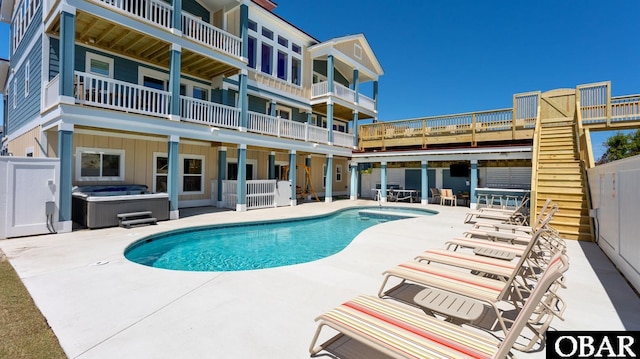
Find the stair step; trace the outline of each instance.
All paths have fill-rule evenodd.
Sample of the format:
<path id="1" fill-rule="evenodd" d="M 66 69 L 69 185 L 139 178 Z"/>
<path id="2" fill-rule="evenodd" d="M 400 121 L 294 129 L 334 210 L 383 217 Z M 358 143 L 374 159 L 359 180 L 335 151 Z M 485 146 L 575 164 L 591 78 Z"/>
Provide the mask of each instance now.
<path id="1" fill-rule="evenodd" d="M 557 117 L 553 118 L 545 118 L 541 119 L 541 123 L 552 123 L 565 122 L 569 122 L 573 123 L 573 119 L 569 117 Z"/>
<path id="2" fill-rule="evenodd" d="M 555 140 L 564 139 L 573 142 L 573 132 L 563 133 L 556 133 L 558 132 L 548 133 L 543 131 L 541 134 L 541 142 L 551 139 Z"/>
<path id="3" fill-rule="evenodd" d="M 557 173 L 551 173 L 548 171 L 538 171 L 538 181 L 578 181 L 582 182 L 582 178 L 581 174 L 577 173 L 568 173 L 564 171 L 561 171 Z"/>
<path id="4" fill-rule="evenodd" d="M 575 149 L 573 142 L 569 141 L 547 141 L 549 142 L 544 142 L 540 144 L 540 151 L 547 150 L 547 149 L 562 150 L 569 150 L 574 151 Z"/>
<path id="5" fill-rule="evenodd" d="M 581 181 L 558 181 L 554 180 L 550 181 L 545 181 L 547 180 L 541 181 L 539 178 L 538 183 L 538 192 L 547 190 L 545 191 L 549 192 L 555 189 L 561 190 L 565 193 L 582 193 L 582 189 L 583 187 Z"/>
<path id="6" fill-rule="evenodd" d="M 148 217 L 144 218 L 141 218 L 128 220 L 124 220 L 121 222 L 121 226 L 128 228 L 132 225 L 143 224 L 157 224 L 157 219 L 153 217 Z"/>
<path id="7" fill-rule="evenodd" d="M 117 214 L 117 217 L 121 219 L 131 217 L 138 217 L 151 216 L 153 212 L 149 211 L 141 211 L 137 212 L 123 213 Z"/>

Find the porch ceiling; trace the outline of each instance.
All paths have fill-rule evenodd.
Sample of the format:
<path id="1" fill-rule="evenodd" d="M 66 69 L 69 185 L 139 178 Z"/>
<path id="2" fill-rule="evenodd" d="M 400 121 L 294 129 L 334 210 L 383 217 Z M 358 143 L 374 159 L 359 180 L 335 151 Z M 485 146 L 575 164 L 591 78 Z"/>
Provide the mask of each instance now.
<path id="1" fill-rule="evenodd" d="M 334 102 L 334 106 L 333 113 L 334 117 L 345 121 L 349 121 L 353 119 L 353 109 L 339 104 Z M 327 107 L 326 103 L 319 103 L 312 106 L 313 111 L 318 113 L 327 114 Z M 363 112 L 359 112 L 359 117 L 358 115 L 359 120 L 364 119 L 372 118 L 373 117 Z"/>
<path id="2" fill-rule="evenodd" d="M 165 68 L 169 67 L 171 43 L 109 21 L 86 12 L 78 11 L 76 15 L 76 42 L 104 49 L 108 51 L 156 65 Z M 181 66 L 182 73 L 201 78 L 209 79 L 221 75 L 229 76 L 237 73 L 239 69 L 183 48 Z M 60 18 L 58 17 L 52 23 L 48 31 L 59 36 L 60 30 Z"/>

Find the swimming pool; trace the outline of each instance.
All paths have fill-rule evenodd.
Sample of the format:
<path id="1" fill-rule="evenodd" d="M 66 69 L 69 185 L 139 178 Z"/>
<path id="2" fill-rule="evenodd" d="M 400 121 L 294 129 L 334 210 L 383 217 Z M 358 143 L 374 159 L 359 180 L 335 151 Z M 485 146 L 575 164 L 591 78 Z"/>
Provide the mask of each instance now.
<path id="1" fill-rule="evenodd" d="M 167 269 L 190 271 L 237 271 L 269 268 L 309 262 L 335 254 L 343 249 L 363 230 L 374 225 L 392 220 L 432 215 L 438 213 L 424 209 L 396 207 L 354 207 L 325 215 L 280 221 L 270 221 L 217 225 L 189 228 L 161 233 L 146 237 L 131 244 L 125 251 L 125 257 L 131 261 L 148 266 Z"/>

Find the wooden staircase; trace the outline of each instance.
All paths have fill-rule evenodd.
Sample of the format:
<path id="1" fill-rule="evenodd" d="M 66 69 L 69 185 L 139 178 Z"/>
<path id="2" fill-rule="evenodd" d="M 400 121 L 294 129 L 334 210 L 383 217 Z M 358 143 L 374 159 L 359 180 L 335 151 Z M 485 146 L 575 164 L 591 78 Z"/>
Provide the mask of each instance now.
<path id="1" fill-rule="evenodd" d="M 550 224 L 560 232 L 561 236 L 566 239 L 583 240 L 592 240 L 592 226 L 589 211 L 585 173 L 580 160 L 576 134 L 576 123 L 573 117 L 560 117 L 558 118 L 541 118 L 539 128 L 539 133 L 534 140 L 534 146 L 538 146 L 537 155 L 533 160 L 533 167 L 536 171 L 535 182 L 532 188 L 536 189 L 536 212 L 537 214 L 548 197 L 559 204 L 559 210 Z"/>

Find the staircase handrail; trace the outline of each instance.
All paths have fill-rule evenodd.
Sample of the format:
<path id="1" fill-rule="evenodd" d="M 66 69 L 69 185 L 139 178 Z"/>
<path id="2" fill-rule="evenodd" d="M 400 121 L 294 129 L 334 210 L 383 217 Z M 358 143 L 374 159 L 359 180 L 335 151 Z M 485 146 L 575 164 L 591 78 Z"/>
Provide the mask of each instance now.
<path id="1" fill-rule="evenodd" d="M 532 177 L 531 181 L 530 202 L 533 210 L 530 211 L 530 223 L 535 223 L 536 219 L 537 207 L 537 189 L 539 160 L 538 156 L 540 144 L 541 120 L 541 106 L 540 101 L 538 101 L 537 108 L 536 120 L 536 124 L 534 130 L 532 152 Z"/>

